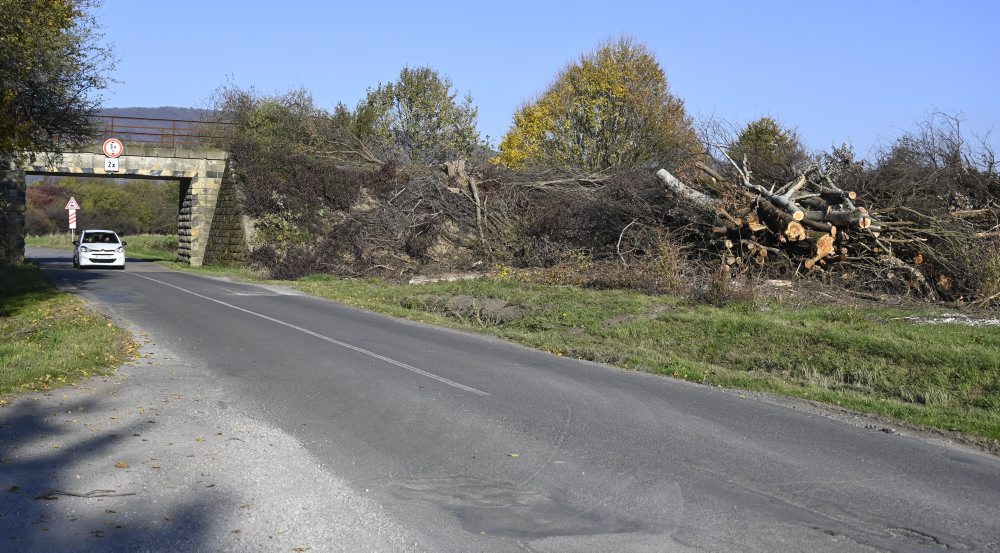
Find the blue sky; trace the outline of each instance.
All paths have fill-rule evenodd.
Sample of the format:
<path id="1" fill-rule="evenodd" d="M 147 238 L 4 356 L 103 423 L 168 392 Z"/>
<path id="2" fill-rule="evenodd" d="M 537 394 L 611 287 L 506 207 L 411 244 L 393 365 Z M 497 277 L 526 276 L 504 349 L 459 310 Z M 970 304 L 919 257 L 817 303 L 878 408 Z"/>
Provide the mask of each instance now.
<path id="1" fill-rule="evenodd" d="M 968 1 L 883 0 L 820 2 L 729 2 L 713 1 L 661 2 L 600 1 L 556 2 L 349 2 L 189 0 L 151 1 L 106 0 L 97 15 L 120 61 L 104 104 L 109 107 L 164 106 L 205 107 L 213 90 L 228 81 L 266 93 L 279 93 L 298 86 L 310 90 L 321 107 L 356 103 L 370 86 L 394 80 L 403 66 L 429 65 L 451 78 L 459 93 L 470 92 L 479 110 L 479 128 L 496 143 L 509 126 L 514 110 L 543 91 L 562 67 L 607 39 L 627 33 L 650 48 L 664 68 L 674 94 L 682 98 L 695 119 L 714 117 L 740 124 L 767 114 L 796 129 L 808 148 L 819 149 L 850 140 L 862 157 L 935 111 L 962 115 L 965 129 L 980 134 L 1000 129 L 1000 2 Z"/>

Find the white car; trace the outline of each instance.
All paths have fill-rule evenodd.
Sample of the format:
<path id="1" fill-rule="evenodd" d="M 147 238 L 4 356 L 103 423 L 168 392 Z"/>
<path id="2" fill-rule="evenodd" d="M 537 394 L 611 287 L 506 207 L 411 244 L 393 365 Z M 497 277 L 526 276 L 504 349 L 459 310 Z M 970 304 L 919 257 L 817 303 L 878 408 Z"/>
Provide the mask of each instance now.
<path id="1" fill-rule="evenodd" d="M 126 242 L 122 242 L 114 231 L 97 229 L 82 230 L 78 240 L 74 241 L 73 266 L 79 268 L 105 266 L 125 270 L 125 250 Z"/>

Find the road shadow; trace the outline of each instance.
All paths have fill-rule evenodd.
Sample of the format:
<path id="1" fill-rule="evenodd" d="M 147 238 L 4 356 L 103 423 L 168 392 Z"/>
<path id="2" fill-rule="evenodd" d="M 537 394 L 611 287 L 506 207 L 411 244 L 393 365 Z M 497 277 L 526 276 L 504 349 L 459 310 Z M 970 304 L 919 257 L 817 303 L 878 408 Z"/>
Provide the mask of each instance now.
<path id="1" fill-rule="evenodd" d="M 88 291 L 100 282 L 120 277 L 124 271 L 107 267 L 97 267 L 82 269 L 72 268 L 71 252 L 60 252 L 55 250 L 37 249 L 29 249 L 26 256 L 27 263 L 19 268 L 22 272 L 30 272 L 33 266 L 44 273 L 51 284 L 66 291 L 77 292 Z M 131 269 L 140 272 L 149 272 L 151 268 L 156 266 L 156 260 L 144 259 L 126 258 L 126 272 Z M 56 289 L 51 292 L 56 294 Z"/>
<path id="2" fill-rule="evenodd" d="M 103 412 L 107 406 L 99 399 L 59 403 L 47 398 L 23 397 L 11 406 L 0 409 L 0 550 L 44 553 L 78 551 L 206 551 L 211 527 L 227 498 L 222 494 L 185 501 L 170 501 L 178 495 L 153 494 L 142 483 L 149 468 L 132 459 L 130 467 L 116 461 L 126 446 L 123 442 L 143 433 L 145 423 L 141 421 L 98 432 L 96 424 L 83 425 L 76 417 Z"/>

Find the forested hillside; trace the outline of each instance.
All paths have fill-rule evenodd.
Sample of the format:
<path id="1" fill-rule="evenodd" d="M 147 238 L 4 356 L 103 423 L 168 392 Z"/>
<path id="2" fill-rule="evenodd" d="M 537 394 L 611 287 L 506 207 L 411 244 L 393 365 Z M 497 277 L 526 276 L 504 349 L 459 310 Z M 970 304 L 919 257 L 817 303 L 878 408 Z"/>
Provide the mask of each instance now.
<path id="1" fill-rule="evenodd" d="M 211 120 L 212 111 L 204 109 L 168 106 L 162 106 L 160 107 L 120 107 L 116 108 L 108 107 L 100 109 L 99 115 L 144 118 L 199 121 L 206 120 Z"/>

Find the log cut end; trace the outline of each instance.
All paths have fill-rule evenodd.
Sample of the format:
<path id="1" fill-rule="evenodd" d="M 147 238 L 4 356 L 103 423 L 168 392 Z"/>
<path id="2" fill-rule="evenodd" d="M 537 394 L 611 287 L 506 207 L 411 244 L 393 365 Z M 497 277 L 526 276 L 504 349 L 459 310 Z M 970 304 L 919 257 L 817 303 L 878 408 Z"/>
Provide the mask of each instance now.
<path id="1" fill-rule="evenodd" d="M 803 240 L 808 236 L 804 226 L 800 223 L 796 221 L 790 221 L 787 225 L 783 233 L 784 238 L 789 242 L 793 242 Z"/>

